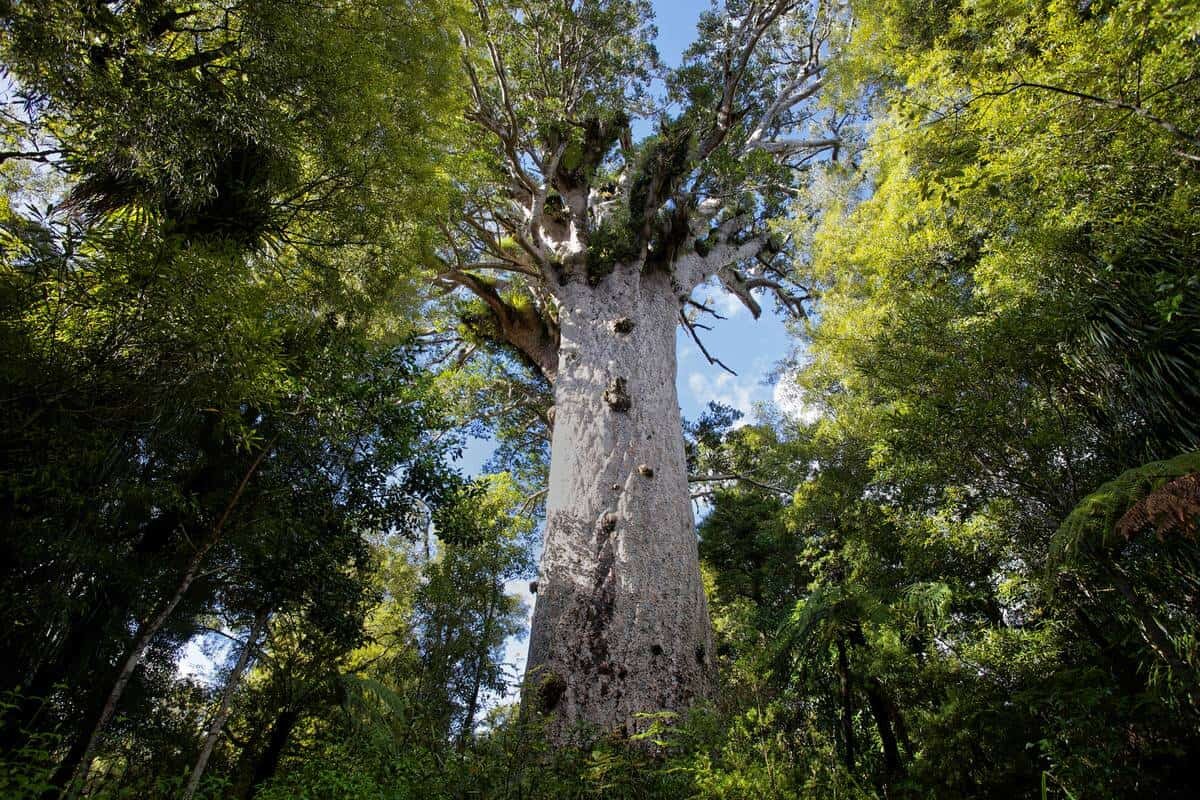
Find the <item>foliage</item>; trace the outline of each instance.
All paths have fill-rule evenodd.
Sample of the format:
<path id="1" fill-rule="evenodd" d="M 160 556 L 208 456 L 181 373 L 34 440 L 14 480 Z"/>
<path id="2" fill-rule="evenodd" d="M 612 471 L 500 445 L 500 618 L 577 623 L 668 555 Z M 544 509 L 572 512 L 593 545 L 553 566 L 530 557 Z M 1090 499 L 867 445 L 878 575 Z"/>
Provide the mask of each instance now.
<path id="1" fill-rule="evenodd" d="M 680 113 L 638 145 L 621 142 L 629 114 L 654 112 L 652 25 L 646 2 L 485 4 L 477 22 L 450 2 L 0 3 L 6 110 L 0 116 L 0 353 L 3 666 L 0 670 L 0 795 L 53 797 L 75 774 L 123 662 L 136 666 L 95 744 L 86 797 L 179 797 L 222 697 L 231 707 L 197 796 L 253 798 L 951 798 L 1189 797 L 1200 733 L 1200 543 L 1196 534 L 1198 312 L 1196 2 L 860 0 L 852 38 L 821 80 L 838 93 L 805 123 L 831 123 L 847 156 L 792 164 L 734 156 L 751 132 L 736 124 L 698 172 L 696 155 L 720 110 L 727 17 L 705 14 L 696 45 L 662 85 Z M 503 156 L 462 137 L 460 85 L 489 66 L 480 37 L 501 46 L 519 127 L 564 153 L 558 180 L 612 195 L 628 158 L 630 195 L 592 231 L 592 280 L 629 255 L 652 208 L 651 250 L 666 246 L 671 210 L 651 196 L 685 178 L 728 205 L 790 237 L 792 280 L 817 296 L 794 375 L 818 418 L 747 424 L 718 405 L 685 429 L 721 688 L 715 706 L 654 716 L 631 742 L 598 733 L 582 747 L 557 749 L 511 704 L 506 644 L 521 635 L 525 610 L 510 587 L 531 577 L 552 417 L 548 382 L 524 356 L 494 344 L 486 299 L 434 303 L 416 287 L 447 214 L 457 226 L 508 177 Z M 500 443 L 488 475 L 468 482 L 452 469 L 468 433 Z M 749 59 L 745 119 L 773 101 L 781 61 Z M 531 277 L 487 284 L 514 311 L 554 317 Z M 803 49 L 799 25 L 770 28 L 767 54 Z M 587 41 L 563 61 L 544 57 L 561 24 Z M 839 122 L 862 110 L 873 116 L 861 142 Z M 476 251 L 521 260 L 512 237 Z M 169 611 L 140 654 L 134 642 L 164 608 Z M 230 667 L 246 646 L 252 666 L 238 684 Z M 543 91 L 575 76 L 585 84 L 577 94 Z M 739 0 L 721 8 L 746 15 L 761 5 Z M 208 676 L 185 675 L 193 661 L 212 662 Z M 455 318 L 452 336 L 425 326 Z"/>
<path id="2" fill-rule="evenodd" d="M 1188 453 L 1163 462 L 1154 462 L 1128 470 L 1084 498 L 1064 521 L 1050 544 L 1051 567 L 1058 567 L 1062 562 L 1080 558 L 1095 557 L 1098 552 L 1119 546 L 1128 536 L 1118 530 L 1121 518 L 1146 496 L 1159 489 L 1171 479 L 1200 472 L 1200 454 Z"/>
<path id="3" fill-rule="evenodd" d="M 213 624 L 240 631 L 262 611 L 317 627 L 333 647 L 354 647 L 371 599 L 369 534 L 387 531 L 410 537 L 427 527 L 430 512 L 452 502 L 462 482 L 445 463 L 449 439 L 412 352 L 404 311 L 418 304 L 409 279 L 439 209 L 447 205 L 446 146 L 454 139 L 456 50 L 444 31 L 455 7 L 425 4 L 428 13 L 410 17 L 411 4 L 107 4 L 4 4 L 0 36 L 6 84 L 3 136 L 0 279 L 4 469 L 0 473 L 5 588 L 0 601 L 8 625 L 3 685 L 18 695 L 2 722 L 6 752 L 58 736 L 49 782 L 62 787 L 99 758 L 88 792 L 134 792 L 190 770 L 211 693 L 175 674 L 181 646 Z"/>

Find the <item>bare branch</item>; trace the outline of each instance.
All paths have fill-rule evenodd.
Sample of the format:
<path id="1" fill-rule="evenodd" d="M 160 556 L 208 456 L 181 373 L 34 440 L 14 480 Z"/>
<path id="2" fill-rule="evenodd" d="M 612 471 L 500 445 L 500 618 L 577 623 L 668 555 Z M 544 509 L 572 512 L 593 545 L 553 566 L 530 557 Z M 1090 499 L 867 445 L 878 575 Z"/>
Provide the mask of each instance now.
<path id="1" fill-rule="evenodd" d="M 722 144 L 735 122 L 735 104 L 749 63 L 761 39 L 779 18 L 799 5 L 798 0 L 775 0 L 763 7 L 754 2 L 743 19 L 735 38 L 740 44 L 736 51 L 725 54 L 726 65 L 722 93 L 712 131 L 700 147 L 699 158 L 703 160 Z"/>
<path id="2" fill-rule="evenodd" d="M 707 305 L 698 302 L 688 297 L 685 302 L 689 305 L 696 308 L 705 313 L 712 315 L 716 319 L 723 320 L 728 318 L 720 314 L 714 309 Z"/>
<path id="3" fill-rule="evenodd" d="M 689 476 L 688 483 L 708 483 L 732 481 L 737 481 L 747 483 L 756 487 L 775 492 L 789 497 L 793 491 L 762 482 L 750 476 L 740 473 L 728 473 L 726 474 L 717 474 Z"/>
<path id="4" fill-rule="evenodd" d="M 534 509 L 539 501 L 547 495 L 549 489 L 542 489 L 524 498 L 517 512 L 517 516 L 525 516 Z"/>
<path id="5" fill-rule="evenodd" d="M 761 141 L 752 145 L 750 149 L 758 150 L 772 154 L 785 156 L 807 151 L 814 154 L 821 151 L 838 147 L 842 144 L 842 139 L 834 137 L 818 139 L 790 139 Z"/>
<path id="6" fill-rule="evenodd" d="M 751 293 L 751 289 L 743 275 L 731 265 L 725 265 L 718 270 L 717 274 L 723 287 L 739 299 L 742 303 L 751 313 L 756 320 L 761 316 L 762 310 L 760 305 Z"/>
<path id="7" fill-rule="evenodd" d="M 11 159 L 36 161 L 43 163 L 50 163 L 50 156 L 59 155 L 65 152 L 63 149 L 49 149 L 37 151 L 0 151 L 0 164 Z"/>
<path id="8" fill-rule="evenodd" d="M 709 363 L 718 366 L 732 375 L 737 376 L 737 373 L 721 361 L 710 354 L 699 337 L 695 327 L 705 327 L 699 325 L 690 319 L 680 310 L 680 318 L 682 323 Z"/>
<path id="9" fill-rule="evenodd" d="M 802 304 L 812 299 L 810 295 L 798 296 L 788 290 L 785 286 L 778 282 L 764 277 L 752 277 L 743 280 L 741 285 L 748 290 L 756 288 L 766 288 L 771 290 L 779 300 L 782 305 L 798 318 L 807 318 L 807 313 Z"/>
<path id="10" fill-rule="evenodd" d="M 796 78 L 782 90 L 777 98 L 762 115 L 747 141 L 747 151 L 754 148 L 765 139 L 767 133 L 775 124 L 777 119 L 784 111 L 813 96 L 824 87 L 824 81 L 820 79 L 812 80 L 825 68 L 816 62 L 814 57 L 804 67 Z"/>

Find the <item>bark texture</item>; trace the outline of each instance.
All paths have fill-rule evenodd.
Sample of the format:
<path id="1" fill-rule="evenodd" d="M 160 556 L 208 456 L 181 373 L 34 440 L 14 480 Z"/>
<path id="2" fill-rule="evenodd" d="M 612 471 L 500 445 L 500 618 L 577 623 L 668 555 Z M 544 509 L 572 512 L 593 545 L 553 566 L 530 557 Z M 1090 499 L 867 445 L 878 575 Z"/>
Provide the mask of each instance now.
<path id="1" fill-rule="evenodd" d="M 555 388 L 555 411 L 544 547 L 526 678 L 525 708 L 551 715 L 551 737 L 569 742 L 589 728 L 631 734 L 646 726 L 637 713 L 683 709 L 712 691 L 712 634 L 700 575 L 675 379 L 675 331 L 679 317 L 679 291 L 666 273 L 619 269 L 594 287 L 582 281 L 559 287 L 561 340 Z"/>

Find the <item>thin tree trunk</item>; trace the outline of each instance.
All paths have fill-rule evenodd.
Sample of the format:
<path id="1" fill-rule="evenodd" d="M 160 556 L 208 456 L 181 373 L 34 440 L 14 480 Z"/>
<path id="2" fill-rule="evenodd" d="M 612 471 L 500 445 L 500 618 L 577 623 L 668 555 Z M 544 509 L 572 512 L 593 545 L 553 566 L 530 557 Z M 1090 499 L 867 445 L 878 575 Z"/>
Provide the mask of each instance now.
<path id="1" fill-rule="evenodd" d="M 549 735 L 558 744 L 574 740 L 580 725 L 630 734 L 649 725 L 638 713 L 681 710 L 709 695 L 713 687 L 712 634 L 698 564 L 697 543 L 688 489 L 680 412 L 675 388 L 676 366 L 675 339 L 679 308 L 678 291 L 666 273 L 619 269 L 594 287 L 578 281 L 558 288 L 561 338 L 555 386 L 554 425 L 543 556 L 531 636 L 523 702 L 526 712 L 550 714 Z"/>
<path id="2" fill-rule="evenodd" d="M 853 773 L 856 761 L 855 742 L 853 723 L 852 684 L 844 638 L 839 636 L 836 644 L 839 680 L 839 691 L 841 703 L 841 718 L 840 722 L 844 747 L 844 762 L 849 772 Z"/>
<path id="3" fill-rule="evenodd" d="M 245 800 L 251 800 L 262 785 L 275 775 L 284 750 L 296 725 L 300 718 L 299 712 L 293 709 L 285 709 L 277 717 L 271 729 L 266 748 L 255 762 L 251 780 L 245 795 Z"/>
<path id="4" fill-rule="evenodd" d="M 894 730 L 887 700 L 876 681 L 869 679 L 864 687 L 870 709 L 879 733 L 884 753 L 885 784 L 890 785 L 902 772 L 902 765 L 896 736 Z"/>
<path id="5" fill-rule="evenodd" d="M 892 717 L 894 706 L 889 699 L 885 688 L 879 679 L 872 676 L 864 681 L 864 692 L 867 698 L 868 706 L 875 721 L 883 749 L 885 770 L 884 781 L 884 797 L 890 796 L 892 783 L 904 773 Z M 866 647 L 867 643 L 860 623 L 855 622 L 850 631 L 850 643 L 857 647 Z"/>
<path id="6" fill-rule="evenodd" d="M 1087 612 L 1079 602 L 1071 605 L 1075 616 L 1088 639 L 1097 649 L 1101 658 L 1108 663 L 1110 670 L 1122 691 L 1131 696 L 1143 691 L 1146 687 L 1146 678 L 1139 672 L 1137 663 L 1126 654 L 1121 647 L 1109 639 L 1107 634 Z"/>
<path id="7" fill-rule="evenodd" d="M 1148 644 L 1153 652 L 1171 668 L 1179 672 L 1187 671 L 1188 667 L 1179 656 L 1173 643 L 1152 612 L 1142 601 L 1122 572 L 1116 568 L 1109 568 L 1110 578 L 1128 604 L 1133 613 L 1138 628 L 1144 641 Z"/>
<path id="8" fill-rule="evenodd" d="M 223 688 L 219 704 L 210 726 L 187 785 L 182 795 L 183 800 L 191 800 L 197 790 L 217 741 L 230 713 L 232 698 L 240 684 L 243 675 L 250 661 L 250 656 L 257 647 L 257 640 L 270 612 L 264 608 L 254 619 L 247 638 L 236 663 Z"/>
<path id="9" fill-rule="evenodd" d="M 54 654 L 42 659 L 27 680 L 21 680 L 20 697 L 15 707 L 0 720 L 0 751 L 14 750 L 28 740 L 37 716 L 44 707 L 47 698 L 60 682 L 92 689 L 85 701 L 86 707 L 99 707 L 101 698 L 92 696 L 95 688 L 82 679 L 90 662 L 102 661 L 102 643 L 114 632 L 109 629 L 115 620 L 126 619 L 133 600 L 131 593 L 119 586 L 109 585 L 104 587 L 102 602 L 96 594 L 77 600 L 76 610 L 69 614 L 64 624 L 65 632 L 57 646 L 49 649 Z M 149 521 L 130 551 L 134 559 L 160 554 L 170 542 L 170 535 L 178 530 L 182 520 L 179 513 L 170 513 Z M 211 471 L 207 467 L 182 483 L 184 493 L 198 493 L 211 487 L 212 479 Z M 86 714 L 84 731 L 76 738 L 83 738 L 90 729 L 93 714 Z M 55 638 L 48 635 L 45 640 L 48 644 Z"/>
<path id="10" fill-rule="evenodd" d="M 117 603 L 112 604 L 93 602 L 78 615 L 67 621 L 67 632 L 54 655 L 41 663 L 20 689 L 20 695 L 13 708 L 7 711 L 0 720 L 0 752 L 14 751 L 28 741 L 36 723 L 56 685 L 68 683 L 74 666 L 78 676 L 80 667 L 90 655 L 94 660 L 99 640 L 107 627 Z"/>
<path id="11" fill-rule="evenodd" d="M 477 656 L 472 683 L 472 688 L 467 710 L 460 733 L 458 747 L 460 751 L 464 749 L 468 740 L 473 732 L 475 715 L 477 710 L 484 666 L 489 656 L 490 646 L 490 632 L 493 618 L 498 599 L 499 590 L 493 586 L 485 616 L 481 637 L 482 645 Z"/>
<path id="12" fill-rule="evenodd" d="M 904 715 L 895 700 L 893 695 L 887 695 L 887 700 L 889 715 L 895 729 L 898 740 L 903 751 L 911 762 L 914 755 L 914 750 L 905 720 Z M 879 687 L 882 691 L 882 683 Z"/>
<path id="13" fill-rule="evenodd" d="M 73 747 L 55 775 L 56 785 L 66 784 L 66 798 L 73 800 L 83 788 L 101 733 L 113 716 L 120 698 L 153 639 L 190 588 L 206 555 L 220 540 L 227 522 L 251 478 L 278 437 L 276 436 L 262 448 L 247 470 L 204 544 L 195 551 L 171 598 L 148 620 L 139 626 L 134 642 L 124 658 L 116 679 L 107 696 L 85 745 L 81 748 Z"/>
<path id="14" fill-rule="evenodd" d="M 1181 682 L 1190 704 L 1196 709 L 1200 709 L 1200 685 L 1197 681 L 1195 670 L 1180 656 L 1174 643 L 1151 609 L 1147 607 L 1129 582 L 1124 571 L 1118 565 L 1110 565 L 1108 571 L 1110 578 L 1128 604 L 1134 615 L 1136 624 L 1144 640 L 1150 648 L 1173 672 L 1173 677 Z"/>
<path id="15" fill-rule="evenodd" d="M 206 544 L 195 552 L 172 597 L 148 620 L 139 625 L 134 641 L 126 653 L 115 681 L 109 691 L 87 738 L 81 738 L 71 749 L 57 771 L 53 782 L 57 785 L 67 785 L 66 797 L 70 800 L 78 796 L 86 781 L 101 733 L 113 716 L 118 703 L 150 643 L 182 599 L 196 576 L 200 563 L 210 547 Z"/>

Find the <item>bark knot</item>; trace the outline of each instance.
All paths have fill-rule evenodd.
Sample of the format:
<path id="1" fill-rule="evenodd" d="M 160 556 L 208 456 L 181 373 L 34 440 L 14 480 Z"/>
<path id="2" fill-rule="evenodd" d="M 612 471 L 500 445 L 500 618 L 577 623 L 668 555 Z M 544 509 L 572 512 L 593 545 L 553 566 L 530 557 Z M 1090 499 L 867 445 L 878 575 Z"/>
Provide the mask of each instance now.
<path id="1" fill-rule="evenodd" d="M 604 394 L 604 400 L 614 411 L 621 412 L 627 412 L 631 407 L 631 399 L 627 389 L 627 380 L 622 377 L 616 377 L 610 383 Z"/>

